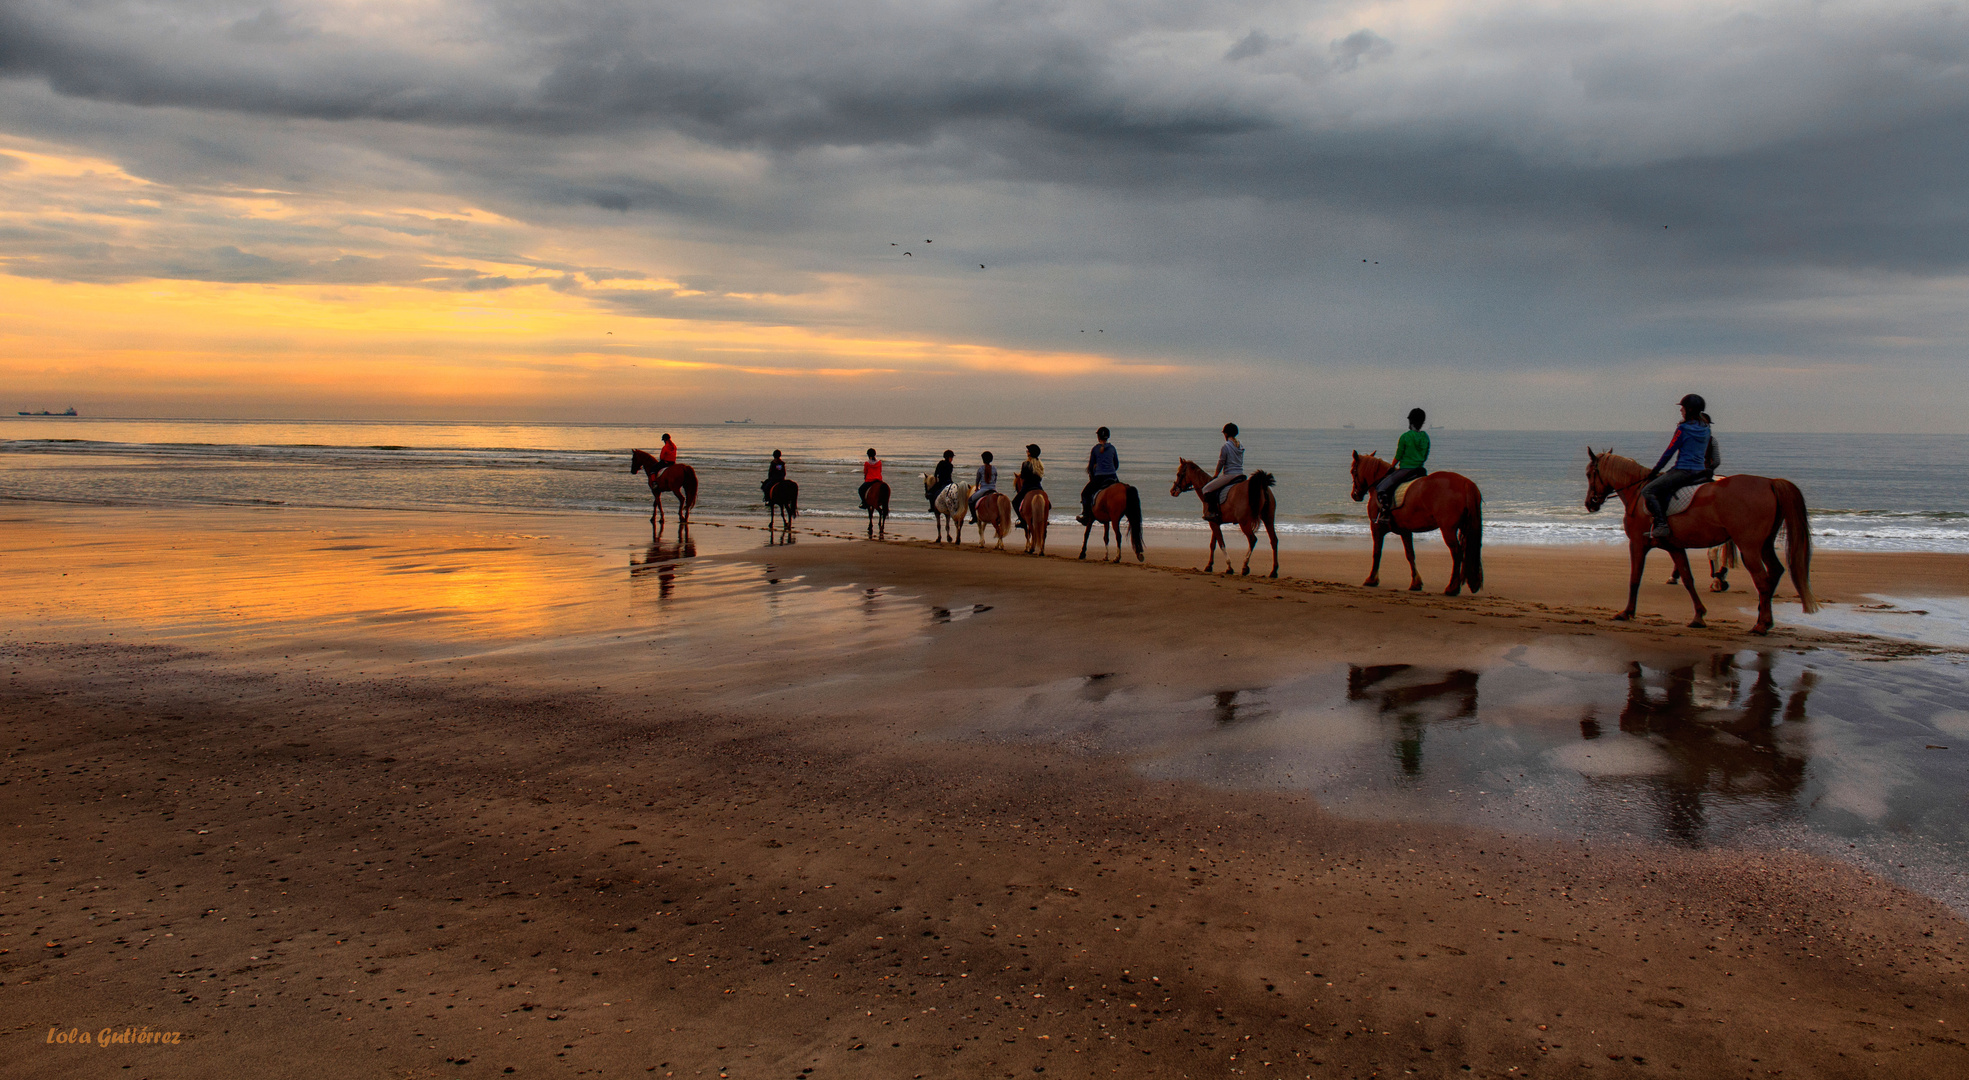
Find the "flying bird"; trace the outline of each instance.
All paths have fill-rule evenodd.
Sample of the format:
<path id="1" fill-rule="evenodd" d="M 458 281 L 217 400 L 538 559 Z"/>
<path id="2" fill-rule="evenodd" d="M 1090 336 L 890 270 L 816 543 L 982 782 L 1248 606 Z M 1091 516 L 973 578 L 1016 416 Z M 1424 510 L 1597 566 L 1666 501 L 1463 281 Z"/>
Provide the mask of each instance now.
<path id="1" fill-rule="evenodd" d="M 985 269 L 986 268 L 985 264 L 979 264 L 979 268 L 981 269 Z"/>
<path id="2" fill-rule="evenodd" d="M 913 252 L 904 251 L 904 255 L 913 257 Z"/>

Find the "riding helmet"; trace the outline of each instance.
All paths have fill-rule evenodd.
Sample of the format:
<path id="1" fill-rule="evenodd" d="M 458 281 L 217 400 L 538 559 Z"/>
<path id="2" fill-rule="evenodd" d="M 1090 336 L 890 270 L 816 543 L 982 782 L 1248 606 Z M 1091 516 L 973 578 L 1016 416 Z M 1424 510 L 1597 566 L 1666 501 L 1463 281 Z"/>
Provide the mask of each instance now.
<path id="1" fill-rule="evenodd" d="M 1239 433 L 1238 426 L 1234 423 L 1228 423 L 1224 425 L 1223 434 L 1229 437 L 1236 437 Z"/>
<path id="2" fill-rule="evenodd" d="M 1407 420 L 1411 425 L 1420 426 L 1426 422 L 1426 414 L 1424 410 L 1418 407 L 1411 409 L 1407 416 Z"/>
<path id="3" fill-rule="evenodd" d="M 1706 401 L 1702 396 L 1695 394 L 1688 394 L 1683 397 L 1679 403 L 1681 407 L 1692 415 L 1700 417 L 1706 410 Z"/>
<path id="4" fill-rule="evenodd" d="M 1025 448 L 1028 455 L 1034 457 L 1039 457 L 1041 454 L 1041 448 L 1036 444 L 1028 444 Z"/>

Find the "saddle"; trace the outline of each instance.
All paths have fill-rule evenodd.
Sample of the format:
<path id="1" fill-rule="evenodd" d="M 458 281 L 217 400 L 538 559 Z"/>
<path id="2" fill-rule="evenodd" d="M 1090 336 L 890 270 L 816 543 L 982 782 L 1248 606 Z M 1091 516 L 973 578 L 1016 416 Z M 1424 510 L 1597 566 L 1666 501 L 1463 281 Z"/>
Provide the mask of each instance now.
<path id="1" fill-rule="evenodd" d="M 1724 477 L 1716 476 L 1681 488 L 1667 502 L 1665 508 L 1668 516 L 1675 516 L 1688 510 L 1700 488 Z"/>
<path id="2" fill-rule="evenodd" d="M 1398 485 L 1394 491 L 1391 505 L 1393 509 L 1399 509 L 1404 505 L 1406 496 L 1411 488 L 1425 477 L 1419 477 Z"/>
<path id="3" fill-rule="evenodd" d="M 1248 481 L 1248 476 L 1241 475 L 1209 495 L 1213 505 L 1222 506 L 1222 501 L 1235 487 Z"/>

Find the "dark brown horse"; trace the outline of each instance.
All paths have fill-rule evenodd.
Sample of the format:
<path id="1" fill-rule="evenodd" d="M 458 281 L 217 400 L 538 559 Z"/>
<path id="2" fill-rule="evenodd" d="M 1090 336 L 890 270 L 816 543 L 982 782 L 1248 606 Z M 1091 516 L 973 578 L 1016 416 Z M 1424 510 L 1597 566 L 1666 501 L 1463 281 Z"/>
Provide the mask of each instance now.
<path id="1" fill-rule="evenodd" d="M 783 516 L 784 526 L 789 531 L 792 526 L 792 521 L 798 510 L 798 499 L 799 487 L 797 483 L 789 480 L 780 480 L 772 483 L 765 491 L 765 498 L 769 512 L 769 530 L 773 527 L 776 515 Z"/>
<path id="2" fill-rule="evenodd" d="M 1806 505 L 1798 488 L 1787 480 L 1738 473 L 1704 485 L 1694 496 L 1688 509 L 1669 518 L 1671 538 L 1665 542 L 1651 539 L 1652 520 L 1639 495 L 1649 471 L 1637 462 L 1608 451 L 1596 453 L 1588 446 L 1586 511 L 1597 512 L 1611 493 L 1624 503 L 1623 527 L 1630 544 L 1630 581 L 1627 607 L 1614 618 L 1625 621 L 1635 615 L 1641 577 L 1648 552 L 1656 546 L 1668 551 L 1696 611 L 1690 627 L 1703 627 L 1706 610 L 1699 597 L 1686 556 L 1686 548 L 1735 544 L 1742 562 L 1751 575 L 1759 596 L 1759 613 L 1751 633 L 1762 635 L 1773 626 L 1772 598 L 1785 570 L 1776 553 L 1776 535 L 1781 528 L 1788 534 L 1787 549 L 1793 579 L 1805 613 L 1817 612 L 1820 606 L 1809 585 L 1811 545 Z"/>
<path id="3" fill-rule="evenodd" d="M 1402 503 L 1387 520 L 1382 517 L 1378 499 L 1366 499 L 1373 540 L 1373 562 L 1365 587 L 1376 587 L 1385 537 L 1390 531 L 1400 535 L 1411 570 L 1410 591 L 1420 591 L 1424 586 L 1416 567 L 1413 534 L 1439 530 L 1453 558 L 1452 577 L 1443 595 L 1456 596 L 1466 583 L 1473 594 L 1483 586 L 1481 492 L 1473 482 L 1454 472 L 1430 473 L 1412 483 Z M 1364 456 L 1355 451 L 1351 467 L 1353 500 L 1360 503 L 1393 467 L 1373 454 Z"/>
<path id="4" fill-rule="evenodd" d="M 1107 561 L 1106 553 L 1110 532 L 1113 536 L 1116 550 L 1114 562 L 1122 562 L 1125 551 L 1123 544 L 1123 521 L 1127 523 L 1129 534 L 1138 561 L 1145 561 L 1142 528 L 1142 510 L 1138 490 L 1133 486 L 1115 483 L 1103 489 L 1095 495 L 1092 504 L 1093 513 L 1085 528 L 1080 559 L 1085 559 L 1093 525 L 1098 522 L 1103 529 L 1103 562 Z"/>
<path id="5" fill-rule="evenodd" d="M 632 450 L 632 473 L 645 472 L 653 497 L 652 525 L 660 528 L 660 524 L 668 519 L 663 514 L 661 496 L 665 491 L 675 495 L 678 501 L 680 523 L 687 524 L 689 513 L 697 501 L 698 481 L 694 469 L 687 464 L 673 463 L 666 468 L 652 455 L 640 449 Z"/>
<path id="6" fill-rule="evenodd" d="M 1203 503 L 1211 531 L 1211 547 L 1205 573 L 1213 571 L 1215 552 L 1221 548 L 1227 553 L 1226 574 L 1230 573 L 1231 558 L 1221 532 L 1222 522 L 1235 522 L 1248 540 L 1249 546 L 1241 574 L 1248 575 L 1250 558 L 1255 551 L 1257 527 L 1262 524 L 1270 540 L 1273 558 L 1270 578 L 1278 577 L 1278 545 L 1274 521 L 1276 500 L 1272 490 L 1275 480 L 1267 471 L 1255 471 L 1244 481 L 1220 490 L 1219 514 L 1214 520 L 1209 516 L 1210 500 L 1201 490 L 1212 478 L 1201 467 L 1187 459 L 1179 459 L 1177 474 L 1170 493 L 1173 498 L 1188 490 L 1195 490 Z"/>
<path id="7" fill-rule="evenodd" d="M 864 499 L 864 507 L 868 513 L 868 535 L 877 536 L 876 520 L 879 513 L 881 534 L 886 535 L 886 522 L 889 515 L 890 487 L 885 481 L 875 480 L 870 483 Z"/>

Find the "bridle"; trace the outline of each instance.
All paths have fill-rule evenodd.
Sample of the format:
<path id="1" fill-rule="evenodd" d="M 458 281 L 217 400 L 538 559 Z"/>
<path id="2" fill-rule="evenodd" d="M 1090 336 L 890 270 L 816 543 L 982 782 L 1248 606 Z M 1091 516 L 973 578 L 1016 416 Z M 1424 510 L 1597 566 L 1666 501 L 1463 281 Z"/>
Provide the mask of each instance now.
<path id="1" fill-rule="evenodd" d="M 1604 505 L 1609 495 L 1644 482 L 1639 480 L 1618 489 L 1604 479 L 1599 468 L 1604 454 L 1592 455 L 1587 475 L 1589 483 L 1589 490 L 1585 503 L 1585 509 L 1590 513 L 1598 512 Z"/>
<path id="2" fill-rule="evenodd" d="M 1186 465 L 1194 466 L 1185 459 L 1179 459 L 1176 477 L 1170 492 L 1172 497 L 1177 496 L 1186 491 L 1196 489 L 1196 484 L 1190 478 Z"/>

